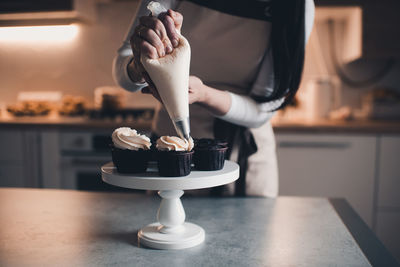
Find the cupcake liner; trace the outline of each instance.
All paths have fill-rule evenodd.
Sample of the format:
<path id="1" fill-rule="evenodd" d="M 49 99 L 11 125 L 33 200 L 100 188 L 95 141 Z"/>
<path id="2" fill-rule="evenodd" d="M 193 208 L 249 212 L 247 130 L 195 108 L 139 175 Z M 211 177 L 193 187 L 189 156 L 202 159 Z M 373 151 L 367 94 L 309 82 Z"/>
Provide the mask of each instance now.
<path id="1" fill-rule="evenodd" d="M 190 174 L 191 170 L 191 166 L 193 151 L 158 151 L 157 158 L 158 156 L 158 168 L 160 176 L 171 177 L 186 176 Z"/>
<path id="2" fill-rule="evenodd" d="M 151 154 L 151 152 L 147 150 L 138 150 L 138 151 L 126 149 L 121 149 L 111 145 L 112 160 L 119 173 L 129 174 L 132 173 L 141 173 L 146 171 Z"/>
<path id="3" fill-rule="evenodd" d="M 193 160 L 195 169 L 202 171 L 211 171 L 223 169 L 225 160 L 225 155 L 227 150 L 227 146 L 223 146 L 215 145 L 217 146 L 212 146 L 208 148 L 197 148 L 194 153 Z"/>

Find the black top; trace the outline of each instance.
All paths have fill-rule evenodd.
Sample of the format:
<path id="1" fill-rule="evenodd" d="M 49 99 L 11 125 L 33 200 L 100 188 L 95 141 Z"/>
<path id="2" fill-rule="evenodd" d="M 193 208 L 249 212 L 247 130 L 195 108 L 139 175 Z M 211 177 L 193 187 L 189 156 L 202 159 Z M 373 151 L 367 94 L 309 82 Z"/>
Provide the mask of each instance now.
<path id="1" fill-rule="evenodd" d="M 270 0 L 242 0 L 244 1 L 236 0 L 231 1 L 227 0 L 187 0 L 189 1 L 201 6 L 202 6 L 224 13 L 236 16 L 261 20 L 267 21 L 271 21 L 271 14 L 270 10 L 271 2 Z"/>

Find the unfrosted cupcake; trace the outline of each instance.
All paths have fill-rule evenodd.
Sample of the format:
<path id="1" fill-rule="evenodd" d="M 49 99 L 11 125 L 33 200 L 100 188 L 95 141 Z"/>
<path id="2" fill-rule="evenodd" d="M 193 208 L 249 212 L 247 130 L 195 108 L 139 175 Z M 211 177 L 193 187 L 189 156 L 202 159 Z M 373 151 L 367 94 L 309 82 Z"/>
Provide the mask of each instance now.
<path id="1" fill-rule="evenodd" d="M 173 177 L 190 175 L 191 170 L 191 165 L 193 150 L 193 141 L 190 137 L 190 141 L 174 136 L 162 136 L 157 140 L 156 145 L 158 152 L 157 154 L 159 174 L 161 176 Z"/>
<path id="2" fill-rule="evenodd" d="M 117 129 L 113 131 L 112 138 L 113 144 L 111 145 L 112 157 L 113 162 L 116 167 L 118 172 L 123 173 L 136 173 L 145 172 L 147 168 L 148 162 L 150 158 L 150 153 L 151 141 L 147 136 L 143 135 L 137 133 L 137 131 L 128 127 L 122 127 Z"/>
<path id="3" fill-rule="evenodd" d="M 219 140 L 209 139 L 198 139 L 194 148 L 194 153 L 193 160 L 195 169 L 202 171 L 213 171 L 222 169 L 224 166 L 225 159 L 227 148 L 227 142 Z"/>

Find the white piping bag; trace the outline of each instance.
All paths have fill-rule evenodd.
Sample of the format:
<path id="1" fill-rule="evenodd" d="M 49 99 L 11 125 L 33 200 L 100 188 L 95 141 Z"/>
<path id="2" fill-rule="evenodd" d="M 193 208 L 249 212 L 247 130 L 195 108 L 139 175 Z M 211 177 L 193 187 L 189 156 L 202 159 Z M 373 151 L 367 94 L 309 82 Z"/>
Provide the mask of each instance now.
<path id="1" fill-rule="evenodd" d="M 157 89 L 163 103 L 173 123 L 177 133 L 180 137 L 189 140 L 190 136 L 189 106 L 188 99 L 189 78 L 190 58 L 191 52 L 189 42 L 177 31 L 179 34 L 179 45 L 173 49 L 172 53 L 168 54 L 160 58 L 154 59 L 144 56 L 141 57 L 141 62 Z M 162 13 L 167 11 L 160 3 L 151 1 L 148 5 L 147 8 L 151 11 L 153 16 L 158 17 Z"/>

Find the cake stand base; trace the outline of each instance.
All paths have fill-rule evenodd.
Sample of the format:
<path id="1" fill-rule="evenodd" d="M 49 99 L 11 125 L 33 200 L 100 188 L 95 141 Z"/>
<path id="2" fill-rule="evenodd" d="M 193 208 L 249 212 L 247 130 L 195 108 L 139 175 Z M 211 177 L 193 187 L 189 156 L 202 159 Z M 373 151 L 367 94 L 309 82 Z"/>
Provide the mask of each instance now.
<path id="1" fill-rule="evenodd" d="M 184 194 L 184 190 L 207 188 L 223 185 L 233 182 L 239 178 L 239 166 L 235 163 L 230 161 L 226 161 L 222 170 L 212 171 L 192 171 L 188 176 L 182 177 L 160 177 L 157 168 L 149 166 L 148 170 L 144 173 L 134 174 L 119 174 L 112 162 L 102 166 L 102 180 L 113 185 L 128 188 L 148 190 L 159 190 L 158 194 L 162 198 L 157 214 L 157 222 L 147 225 L 138 232 L 138 238 L 139 244 L 148 247 L 158 249 L 183 249 L 193 247 L 202 243 L 205 239 L 205 231 L 199 226 L 193 223 L 185 222 L 186 216 L 180 197 Z"/>
<path id="2" fill-rule="evenodd" d="M 182 249 L 196 246 L 200 244 L 204 241 L 205 237 L 205 233 L 203 229 L 199 226 L 195 224 L 186 222 L 180 226 L 180 230 L 173 233 L 164 233 L 160 232 L 160 228 L 163 226 L 159 223 L 153 223 L 148 225 L 139 231 L 138 234 L 139 243 L 145 246 L 157 249 Z"/>

